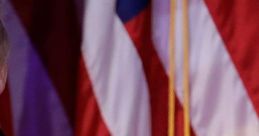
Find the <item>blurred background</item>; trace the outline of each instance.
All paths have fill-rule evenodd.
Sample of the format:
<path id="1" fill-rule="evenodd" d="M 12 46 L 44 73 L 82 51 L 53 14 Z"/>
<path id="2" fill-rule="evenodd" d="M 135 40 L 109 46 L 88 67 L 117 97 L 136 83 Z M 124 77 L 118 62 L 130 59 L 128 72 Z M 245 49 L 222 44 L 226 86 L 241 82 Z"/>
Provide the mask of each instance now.
<path id="1" fill-rule="evenodd" d="M 258 80 L 259 74 L 259 0 L 242 0 L 1 0 L 1 18 L 8 34 L 10 45 L 8 80 L 5 91 L 0 97 L 0 127 L 7 136 L 149 136 L 255 136 L 259 135 L 259 84 Z"/>
<path id="2" fill-rule="evenodd" d="M 78 86 L 78 70 L 80 54 L 82 24 L 83 0 L 26 0 L 22 1 L 18 0 L 4 0 L 1 6 L 2 10 L 1 13 L 3 17 L 4 23 L 8 33 L 11 46 L 9 61 L 9 75 L 7 87 L 0 99 L 0 119 L 1 125 L 7 136 L 19 135 L 24 136 L 38 136 L 42 135 L 47 136 L 61 136 L 72 135 L 75 127 L 76 101 Z"/>

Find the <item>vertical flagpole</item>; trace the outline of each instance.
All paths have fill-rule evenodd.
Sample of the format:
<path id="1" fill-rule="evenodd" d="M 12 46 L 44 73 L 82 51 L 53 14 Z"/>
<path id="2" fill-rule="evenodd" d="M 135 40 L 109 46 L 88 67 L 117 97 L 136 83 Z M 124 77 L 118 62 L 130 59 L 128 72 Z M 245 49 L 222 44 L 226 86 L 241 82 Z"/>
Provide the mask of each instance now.
<path id="1" fill-rule="evenodd" d="M 170 55 L 169 62 L 169 92 L 168 90 L 169 95 L 168 110 L 169 108 L 168 119 L 168 136 L 174 136 L 175 134 L 175 90 L 174 92 L 175 86 L 175 12 L 176 0 L 170 0 L 170 24 L 169 41 L 169 57 Z"/>
<path id="2" fill-rule="evenodd" d="M 188 0 L 183 0 L 183 62 L 183 82 L 184 100 L 184 136 L 190 136 L 190 101 L 190 97 L 189 80 L 190 82 L 189 75 L 189 23 L 188 6 Z"/>

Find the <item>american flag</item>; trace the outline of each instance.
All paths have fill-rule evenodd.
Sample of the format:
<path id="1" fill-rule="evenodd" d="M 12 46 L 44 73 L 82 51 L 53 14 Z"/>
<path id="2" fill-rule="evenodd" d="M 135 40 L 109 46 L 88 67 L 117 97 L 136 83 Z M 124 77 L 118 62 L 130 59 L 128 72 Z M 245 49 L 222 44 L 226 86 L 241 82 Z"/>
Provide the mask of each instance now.
<path id="1" fill-rule="evenodd" d="M 9 60 L 9 70 L 8 85 L 4 93 L 0 98 L 0 119 L 1 125 L 7 136 L 152 136 L 259 136 L 259 0 L 133 0 L 13 0 L 3 0 L 1 7 L 4 25 L 8 33 L 11 49 Z"/>

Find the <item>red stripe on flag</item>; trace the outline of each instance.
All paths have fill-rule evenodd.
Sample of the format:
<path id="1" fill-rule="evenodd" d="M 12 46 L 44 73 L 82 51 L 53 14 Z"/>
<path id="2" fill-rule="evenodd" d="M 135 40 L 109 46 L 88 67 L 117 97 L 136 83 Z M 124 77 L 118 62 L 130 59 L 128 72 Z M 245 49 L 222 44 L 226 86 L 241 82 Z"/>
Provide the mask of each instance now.
<path id="1" fill-rule="evenodd" d="M 257 113 L 259 116 L 259 17 L 258 19 L 259 11 L 259 0 L 248 0 L 250 1 L 242 0 L 206 0 L 206 3 L 213 18 L 227 48 L 240 76 L 243 81 Z"/>
<path id="2" fill-rule="evenodd" d="M 148 84 L 150 97 L 151 106 L 152 128 L 152 136 L 159 136 L 166 135 L 168 127 L 167 125 L 168 119 L 168 78 L 158 57 L 152 44 L 151 39 L 150 27 L 149 10 L 144 10 L 138 15 L 134 18 L 125 24 L 127 30 L 134 43 L 141 58 L 146 76 Z"/>
<path id="3" fill-rule="evenodd" d="M 175 115 L 175 132 L 176 136 L 184 136 L 184 128 L 183 130 L 184 124 L 184 113 L 183 108 L 181 104 L 177 98 L 176 103 L 176 105 L 175 110 L 176 108 Z M 195 136 L 195 134 L 193 129 L 191 126 L 191 136 Z"/>
<path id="4" fill-rule="evenodd" d="M 145 73 L 148 84 L 150 97 L 151 106 L 152 128 L 152 136 L 162 136 L 167 135 L 168 123 L 168 79 L 167 75 L 159 58 L 152 42 L 151 35 L 151 12 L 150 8 L 147 8 L 138 15 L 131 20 L 126 23 L 125 26 L 129 34 L 132 39 L 141 58 Z M 183 109 L 179 103 L 178 98 L 176 104 L 176 119 L 177 117 L 176 124 L 176 132 L 177 136 L 183 136 Z"/>
<path id="5" fill-rule="evenodd" d="M 83 59 L 82 57 L 80 61 L 79 72 L 79 91 L 77 97 L 77 106 L 76 127 L 75 136 L 110 136 L 110 134 L 103 120 L 99 109 L 96 100 L 93 90 L 91 82 L 88 74 L 86 70 L 85 64 Z"/>
<path id="6" fill-rule="evenodd" d="M 13 131 L 12 120 L 11 103 L 10 99 L 9 90 L 7 86 L 5 90 L 0 96 L 0 123 L 3 130 L 6 136 L 13 136 Z"/>

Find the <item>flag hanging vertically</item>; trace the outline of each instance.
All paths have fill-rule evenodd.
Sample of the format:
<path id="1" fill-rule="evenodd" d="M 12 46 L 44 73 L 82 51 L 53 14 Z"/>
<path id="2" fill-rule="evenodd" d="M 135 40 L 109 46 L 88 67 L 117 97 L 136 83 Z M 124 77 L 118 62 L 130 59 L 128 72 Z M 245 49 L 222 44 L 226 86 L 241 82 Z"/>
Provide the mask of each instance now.
<path id="1" fill-rule="evenodd" d="M 254 136 L 259 135 L 259 101 L 259 43 L 258 39 L 259 33 L 259 2 L 255 0 L 246 1 L 241 0 L 118 0 L 24 0 L 3 0 L 3 15 L 4 24 L 8 32 L 10 42 L 12 46 L 10 55 L 8 88 L 10 95 L 10 104 L 0 106 L 11 112 L 8 124 L 5 119 L 1 124 L 8 133 L 19 136 L 121 136 L 188 136 L 189 134 L 199 136 Z M 8 101 L 7 96 L 3 100 Z"/>

